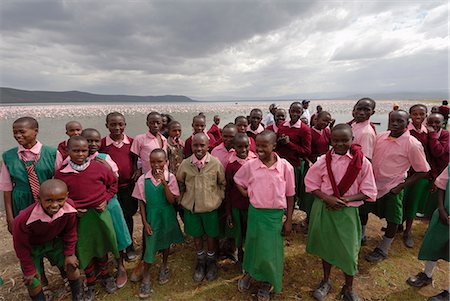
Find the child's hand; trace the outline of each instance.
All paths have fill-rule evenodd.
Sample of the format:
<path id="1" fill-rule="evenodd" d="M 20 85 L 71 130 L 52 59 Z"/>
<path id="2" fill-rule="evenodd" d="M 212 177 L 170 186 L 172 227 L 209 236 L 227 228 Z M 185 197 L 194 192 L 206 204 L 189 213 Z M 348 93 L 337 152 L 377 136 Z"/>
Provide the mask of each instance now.
<path id="1" fill-rule="evenodd" d="M 444 208 L 438 210 L 439 212 L 439 218 L 442 224 L 443 223 L 445 225 L 450 225 L 450 217 L 447 213 Z"/>
<path id="2" fill-rule="evenodd" d="M 433 127 L 429 126 L 425 127 L 427 128 L 428 133 L 434 133 L 435 131 Z"/>
<path id="3" fill-rule="evenodd" d="M 135 182 L 137 181 L 142 174 L 142 169 L 138 169 L 133 173 L 132 177 L 132 181 Z"/>
<path id="4" fill-rule="evenodd" d="M 165 179 L 164 176 L 164 171 L 160 169 L 157 169 L 154 176 L 156 180 L 159 180 L 163 185 L 167 184 Z"/>
<path id="5" fill-rule="evenodd" d="M 7 227 L 8 231 L 12 234 L 13 228 L 13 224 L 14 218 L 10 218 L 9 220 L 7 217 Z"/>
<path id="6" fill-rule="evenodd" d="M 283 236 L 287 236 L 291 233 L 292 229 L 292 222 L 291 222 L 287 220 L 283 223 L 282 234 Z"/>
<path id="7" fill-rule="evenodd" d="M 147 223 L 144 223 L 144 228 L 147 235 L 151 236 L 153 234 L 151 226 Z"/>
<path id="8" fill-rule="evenodd" d="M 69 270 L 73 270 L 78 268 L 79 266 L 79 262 L 76 256 L 75 255 L 65 256 L 64 268 L 67 273 Z"/>
<path id="9" fill-rule="evenodd" d="M 334 196 L 328 196 L 325 200 L 327 209 L 332 210 L 336 210 L 341 209 L 341 208 L 346 206 L 346 203 L 340 199 Z"/>
<path id="10" fill-rule="evenodd" d="M 233 223 L 233 219 L 231 215 L 227 215 L 226 220 L 227 226 L 228 228 L 232 228 L 234 227 Z"/>
<path id="11" fill-rule="evenodd" d="M 278 144 L 285 145 L 283 144 L 287 144 L 286 139 L 287 138 L 288 138 L 286 135 L 282 134 L 277 140 Z"/>
<path id="12" fill-rule="evenodd" d="M 34 273 L 36 274 L 29 276 L 25 276 L 24 274 L 23 279 L 23 281 L 26 287 L 27 286 L 31 286 L 33 283 L 34 278 L 40 279 L 39 278 L 39 277 L 38 273 Z"/>
<path id="13" fill-rule="evenodd" d="M 87 211 L 87 209 L 79 208 L 81 209 L 77 209 L 77 216 L 81 218 Z"/>
<path id="14" fill-rule="evenodd" d="M 430 188 L 429 191 L 432 192 L 436 192 L 437 190 L 437 188 L 435 184 L 433 183 Z"/>
<path id="15" fill-rule="evenodd" d="M 102 212 L 106 210 L 107 202 L 105 201 L 103 201 L 100 205 L 96 207 L 96 210 L 100 212 Z"/>
<path id="16" fill-rule="evenodd" d="M 401 192 L 402 188 L 403 187 L 398 187 L 401 185 L 397 186 L 391 189 L 390 192 L 397 195 L 398 194 Z"/>

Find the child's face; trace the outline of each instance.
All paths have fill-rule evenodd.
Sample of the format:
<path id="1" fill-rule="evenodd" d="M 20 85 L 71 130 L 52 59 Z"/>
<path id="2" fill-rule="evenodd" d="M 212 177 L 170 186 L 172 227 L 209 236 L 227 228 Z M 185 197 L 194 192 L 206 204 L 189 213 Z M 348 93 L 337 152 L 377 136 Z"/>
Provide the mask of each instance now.
<path id="1" fill-rule="evenodd" d="M 248 155 L 249 151 L 249 141 L 247 137 L 247 139 L 243 138 L 244 139 L 239 139 L 235 141 L 234 142 L 234 148 L 236 152 L 237 157 L 242 159 L 246 159 Z"/>
<path id="2" fill-rule="evenodd" d="M 126 125 L 125 118 L 121 116 L 111 116 L 108 120 L 106 124 L 106 126 L 110 133 L 112 137 L 117 137 L 122 135 L 125 129 Z"/>
<path id="3" fill-rule="evenodd" d="M 25 146 L 29 146 L 35 144 L 37 135 L 38 133 L 38 128 L 34 128 L 27 122 L 20 122 L 18 123 L 14 123 L 13 126 L 13 134 L 14 138 L 18 143 L 20 145 Z"/>
<path id="4" fill-rule="evenodd" d="M 87 142 L 85 141 L 74 141 L 70 143 L 68 151 L 71 161 L 79 165 L 80 165 L 84 164 L 89 154 L 89 146 Z"/>
<path id="5" fill-rule="evenodd" d="M 41 189 L 39 197 L 40 199 L 40 203 L 44 211 L 47 215 L 52 216 L 55 214 L 63 207 L 68 196 L 67 190 L 57 186 L 43 190 Z"/>
<path id="6" fill-rule="evenodd" d="M 331 132 L 331 144 L 336 154 L 342 155 L 346 154 L 349 149 L 350 148 L 353 141 L 353 138 L 352 133 L 350 129 L 338 129 Z"/>
<path id="7" fill-rule="evenodd" d="M 176 138 L 180 138 L 181 136 L 182 129 L 180 124 L 174 124 L 170 127 L 169 131 L 169 135 L 170 137 L 175 139 Z"/>
<path id="8" fill-rule="evenodd" d="M 421 107 L 416 107 L 411 111 L 410 116 L 411 120 L 413 124 L 413 125 L 418 126 L 422 124 L 425 119 L 427 115 L 425 108 Z"/>
<path id="9" fill-rule="evenodd" d="M 272 141 L 266 136 L 258 135 L 255 140 L 256 144 L 256 151 L 258 156 L 261 161 L 265 162 L 270 160 L 273 151 L 274 151 L 276 145 L 277 144 Z"/>
<path id="10" fill-rule="evenodd" d="M 253 129 L 256 129 L 260 125 L 262 118 L 262 113 L 259 111 L 252 111 L 250 115 L 250 124 Z"/>
<path id="11" fill-rule="evenodd" d="M 68 125 L 66 129 L 66 134 L 70 137 L 76 136 L 80 136 L 82 131 L 82 127 L 80 123 L 75 122 L 68 124 Z"/>
<path id="12" fill-rule="evenodd" d="M 275 124 L 278 126 L 285 121 L 286 115 L 286 114 L 285 110 L 281 109 L 278 109 L 275 113 L 274 120 L 275 118 Z"/>
<path id="13" fill-rule="evenodd" d="M 220 123 L 220 117 L 218 116 L 214 116 L 214 123 L 217 125 L 221 124 Z"/>
<path id="14" fill-rule="evenodd" d="M 226 148 L 227 149 L 231 149 L 233 146 L 233 140 L 237 132 L 238 131 L 234 128 L 226 127 L 228 128 L 223 129 L 222 134 L 222 138 L 224 145 Z"/>
<path id="15" fill-rule="evenodd" d="M 303 113 L 303 108 L 301 104 L 295 103 L 291 105 L 289 109 L 289 113 L 291 121 L 291 123 L 296 123 L 300 118 Z"/>
<path id="16" fill-rule="evenodd" d="M 152 173 L 155 173 L 159 171 L 164 170 L 166 163 L 167 162 L 165 153 L 159 152 L 155 152 L 157 153 L 152 153 L 150 156 L 150 164 L 152 171 Z"/>
<path id="17" fill-rule="evenodd" d="M 201 137 L 195 136 L 194 137 L 192 141 L 192 150 L 197 159 L 201 159 L 205 156 L 208 151 L 209 143 L 208 139 L 204 136 L 199 136 Z"/>
<path id="18" fill-rule="evenodd" d="M 402 135 L 404 132 L 408 124 L 408 119 L 409 115 L 406 113 L 402 111 L 392 111 L 389 117 L 389 130 L 391 131 L 390 136 L 394 137 L 398 137 Z"/>
<path id="19" fill-rule="evenodd" d="M 162 123 L 162 128 L 166 128 L 168 123 L 168 118 L 167 116 L 163 116 L 161 117 Z"/>
<path id="20" fill-rule="evenodd" d="M 87 131 L 83 136 L 87 139 L 88 143 L 89 151 L 89 155 L 91 155 L 95 153 L 100 149 L 101 143 L 101 138 L 100 134 L 95 131 Z"/>
<path id="21" fill-rule="evenodd" d="M 427 121 L 427 125 L 433 128 L 435 130 L 433 131 L 439 132 L 439 131 L 442 127 L 443 122 L 443 118 L 440 118 L 438 114 L 438 116 L 434 115 L 433 115 L 429 117 Z"/>
<path id="22" fill-rule="evenodd" d="M 204 130 L 206 125 L 205 124 L 205 120 L 202 118 L 195 118 L 193 121 L 192 126 L 195 134 L 198 133 L 202 133 Z"/>
<path id="23" fill-rule="evenodd" d="M 248 123 L 247 119 L 243 118 L 242 118 L 238 120 L 236 124 L 235 124 L 239 133 L 246 133 L 248 127 Z"/>
<path id="24" fill-rule="evenodd" d="M 352 114 L 356 121 L 357 122 L 362 122 L 367 120 L 371 117 L 370 116 L 374 114 L 374 111 L 372 107 L 372 103 L 368 100 L 364 100 L 357 102 L 357 103 L 354 108 Z"/>
<path id="25" fill-rule="evenodd" d="M 329 115 L 324 115 L 317 119 L 317 120 L 314 127 L 319 130 L 325 129 L 330 123 L 331 121 L 331 116 Z"/>
<path id="26" fill-rule="evenodd" d="M 160 131 L 162 127 L 162 119 L 161 115 L 159 115 L 153 114 L 155 115 L 150 115 L 147 121 L 147 125 L 151 134 L 153 135 L 157 135 Z"/>

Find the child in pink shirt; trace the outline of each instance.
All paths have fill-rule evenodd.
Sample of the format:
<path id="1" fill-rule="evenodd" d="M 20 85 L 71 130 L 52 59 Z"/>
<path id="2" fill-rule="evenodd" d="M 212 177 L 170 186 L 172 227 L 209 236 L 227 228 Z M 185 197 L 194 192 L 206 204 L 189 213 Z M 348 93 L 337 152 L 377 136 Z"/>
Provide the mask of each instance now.
<path id="1" fill-rule="evenodd" d="M 248 126 L 249 127 L 247 118 L 244 116 L 239 116 L 235 118 L 235 120 L 234 124 L 236 125 L 238 134 L 239 133 L 243 133 L 246 134 L 249 138 L 249 143 L 250 149 L 252 152 L 256 152 L 256 147 L 254 138 L 248 135 L 247 130 Z"/>
<path id="2" fill-rule="evenodd" d="M 389 117 L 389 122 L 390 130 L 382 133 L 378 134 L 372 160 L 374 174 L 378 191 L 376 203 L 363 205 L 361 212 L 361 219 L 364 236 L 369 212 L 375 213 L 379 218 L 386 218 L 387 222 L 387 228 L 384 236 L 380 244 L 370 253 L 366 255 L 366 260 L 372 262 L 377 262 L 385 259 L 398 227 L 402 223 L 403 213 L 402 198 L 403 200 L 403 189 L 413 184 L 418 180 L 425 177 L 430 168 L 425 156 L 424 150 L 421 144 L 416 138 L 412 137 L 407 129 L 409 114 L 403 110 L 392 111 Z M 407 177 L 407 172 L 411 167 L 417 172 Z"/>
<path id="3" fill-rule="evenodd" d="M 230 157 L 235 153 L 233 146 L 233 140 L 237 132 L 237 128 L 234 124 L 230 123 L 225 126 L 222 131 L 222 142 L 218 145 L 212 150 L 211 155 L 217 158 L 222 164 L 225 170 L 229 162 Z"/>
<path id="4" fill-rule="evenodd" d="M 325 156 L 320 156 L 317 161 L 309 170 L 305 178 L 306 191 L 311 193 L 316 197 L 312 207 L 306 248 L 307 252 L 319 256 L 322 260 L 324 276 L 320 284 L 313 294 L 316 299 L 321 300 L 326 296 L 331 288 L 330 275 L 332 264 L 344 271 L 345 283 L 340 293 L 344 300 L 359 300 L 353 289 L 353 278 L 357 271 L 357 264 L 361 238 L 361 228 L 359 218 L 358 208 L 365 201 L 376 201 L 377 191 L 371 163 L 363 154 L 359 145 L 352 144 L 353 136 L 350 125 L 344 124 L 339 124 L 332 129 L 331 138 L 332 149 L 326 152 Z"/>
<path id="5" fill-rule="evenodd" d="M 235 173 L 234 180 L 236 185 L 243 195 L 249 198 L 248 220 L 246 238 L 246 246 L 243 263 L 244 276 L 238 281 L 238 288 L 240 292 L 247 291 L 250 287 L 252 278 L 264 282 L 258 292 L 258 299 L 270 299 L 270 294 L 272 287 L 277 294 L 281 291 L 284 260 L 284 245 L 282 234 L 286 235 L 290 233 L 292 226 L 292 216 L 294 204 L 295 187 L 294 172 L 292 165 L 277 155 L 274 151 L 276 144 L 276 134 L 271 131 L 264 131 L 256 137 L 256 143 L 258 159 L 248 161 Z M 284 209 L 287 209 L 287 220 L 283 223 Z"/>
<path id="6" fill-rule="evenodd" d="M 82 127 L 82 125 L 77 121 L 70 121 L 65 124 L 66 134 L 69 138 L 73 136 L 77 136 L 81 135 Z M 58 150 L 61 154 L 64 160 L 68 155 L 67 148 L 67 140 L 64 140 L 58 144 Z"/>
<path id="7" fill-rule="evenodd" d="M 352 114 L 354 118 L 353 120 L 349 122 L 352 128 L 354 139 L 353 143 L 361 145 L 364 154 L 368 159 L 372 159 L 374 147 L 375 147 L 376 135 L 375 129 L 373 125 L 370 121 L 370 117 L 375 113 L 375 106 L 376 104 L 374 100 L 370 98 L 363 98 L 358 100 L 353 109 Z"/>

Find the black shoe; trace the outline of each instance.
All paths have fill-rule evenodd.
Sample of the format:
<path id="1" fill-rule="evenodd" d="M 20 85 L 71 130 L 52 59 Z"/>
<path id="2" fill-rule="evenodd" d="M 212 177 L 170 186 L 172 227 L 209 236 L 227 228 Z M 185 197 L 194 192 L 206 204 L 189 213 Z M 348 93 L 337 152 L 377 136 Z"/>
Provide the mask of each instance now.
<path id="1" fill-rule="evenodd" d="M 328 294 L 331 289 L 331 280 L 325 281 L 322 280 L 319 285 L 314 291 L 312 295 L 316 300 L 322 301 Z"/>
<path id="2" fill-rule="evenodd" d="M 374 250 L 366 255 L 365 258 L 368 262 L 379 262 L 387 258 L 387 254 L 383 252 L 380 248 L 375 248 Z"/>
<path id="3" fill-rule="evenodd" d="M 350 290 L 344 285 L 340 293 L 341 298 L 345 301 L 359 301 L 361 300 L 358 296 L 354 290 Z"/>
<path id="4" fill-rule="evenodd" d="M 200 256 L 197 256 L 197 263 L 194 274 L 193 275 L 193 280 L 196 282 L 200 282 L 205 278 L 206 270 L 206 256 L 204 255 Z"/>
<path id="5" fill-rule="evenodd" d="M 406 282 L 410 285 L 414 287 L 423 287 L 432 283 L 432 277 L 428 277 L 425 273 L 421 272 L 417 274 L 417 275 L 409 277 Z"/>
<path id="6" fill-rule="evenodd" d="M 206 279 L 209 281 L 215 280 L 217 278 L 218 274 L 217 262 L 215 258 L 216 257 L 211 257 L 209 255 L 206 264 Z"/>
<path id="7" fill-rule="evenodd" d="M 437 295 L 433 296 L 428 299 L 428 301 L 448 301 L 449 299 L 449 291 L 445 290 L 444 291 Z"/>

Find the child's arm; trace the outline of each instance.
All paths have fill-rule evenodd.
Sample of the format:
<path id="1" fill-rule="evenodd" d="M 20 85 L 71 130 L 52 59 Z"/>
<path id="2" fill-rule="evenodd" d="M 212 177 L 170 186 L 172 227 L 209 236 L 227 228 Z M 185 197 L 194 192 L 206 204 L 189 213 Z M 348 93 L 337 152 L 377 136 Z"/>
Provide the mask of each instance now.
<path id="1" fill-rule="evenodd" d="M 78 260 L 75 254 L 77 239 L 77 219 L 76 214 L 71 214 L 67 223 L 65 229 L 63 236 L 64 246 L 64 253 L 65 261 L 64 266 L 66 270 L 70 267 L 74 269 L 78 268 L 79 264 Z"/>
<path id="2" fill-rule="evenodd" d="M 249 197 L 248 194 L 248 188 L 243 187 L 243 186 L 236 184 L 236 186 L 240 193 L 245 197 Z"/>
<path id="3" fill-rule="evenodd" d="M 445 199 L 445 190 L 439 189 L 438 190 L 438 203 L 439 217 L 441 222 L 445 225 L 450 225 L 450 218 L 449 214 L 445 209 L 444 205 Z"/>
<path id="4" fill-rule="evenodd" d="M 144 230 L 147 235 L 151 236 L 153 233 L 152 234 L 152 229 L 150 225 L 147 221 L 146 216 L 146 208 L 145 203 L 141 200 L 139 200 L 139 204 L 141 217 Z"/>
<path id="5" fill-rule="evenodd" d="M 429 134 L 429 138 L 428 143 L 430 152 L 432 156 L 436 157 L 440 157 L 449 152 L 449 135 L 447 131 L 443 130 L 441 130 L 441 134 L 438 138 L 438 133 L 434 131 L 434 129 L 430 127 L 428 127 Z"/>
<path id="6" fill-rule="evenodd" d="M 222 193 L 222 200 L 224 197 L 226 185 L 225 172 L 223 167 L 222 164 L 219 164 L 219 169 L 217 175 L 217 183 L 219 187 L 219 189 Z"/>
<path id="7" fill-rule="evenodd" d="M 170 188 L 169 183 L 168 184 L 164 176 L 164 171 L 162 170 L 158 170 L 155 175 L 155 179 L 160 181 L 164 189 L 165 196 L 168 203 L 173 204 L 175 200 L 175 197 Z"/>
<path id="8" fill-rule="evenodd" d="M 329 195 L 325 193 L 318 189 L 313 191 L 312 190 L 312 194 L 316 196 L 325 202 L 326 204 L 327 209 L 333 210 L 337 210 L 341 208 L 346 206 L 346 203 L 342 200 L 332 195 Z"/>
<path id="9" fill-rule="evenodd" d="M 32 249 L 29 239 L 30 234 L 27 228 L 26 224 L 26 220 L 20 221 L 17 219 L 21 217 L 17 217 L 15 220 L 13 230 L 13 241 L 14 249 L 18 258 L 20 262 L 22 271 L 24 276 L 24 281 L 30 284 L 34 277 L 38 275 L 33 259 L 31 255 Z"/>
<path id="10" fill-rule="evenodd" d="M 369 197 L 362 193 L 359 193 L 354 195 L 348 196 L 346 196 L 340 197 L 341 200 L 347 203 L 350 202 L 360 201 L 364 201 L 365 200 Z"/>
<path id="11" fill-rule="evenodd" d="M 287 217 L 283 225 L 283 235 L 289 235 L 292 229 L 292 218 L 294 207 L 294 196 L 286 196 L 287 202 Z"/>
<path id="12" fill-rule="evenodd" d="M 4 203 L 6 215 L 7 225 L 8 230 L 12 235 L 13 231 L 13 221 L 14 221 L 12 205 L 12 191 L 4 191 Z"/>
<path id="13" fill-rule="evenodd" d="M 308 127 L 301 135 L 301 137 L 300 144 L 296 144 L 292 142 L 289 140 L 289 136 L 284 136 L 284 142 L 280 142 L 286 145 L 291 149 L 300 157 L 306 157 L 310 155 L 311 153 L 311 143 L 312 137 L 310 129 Z"/>
<path id="14" fill-rule="evenodd" d="M 177 171 L 176 175 L 176 179 L 177 179 L 180 192 L 179 200 L 181 201 L 183 195 L 186 190 L 185 180 L 186 176 L 186 172 L 184 171 L 185 165 L 185 160 L 187 160 L 188 159 L 184 159 L 180 165 Z"/>
<path id="15" fill-rule="evenodd" d="M 401 183 L 395 187 L 390 190 L 391 193 L 396 194 L 400 193 L 402 189 L 411 185 L 417 181 L 421 179 L 426 177 L 428 173 L 426 172 L 417 172 L 407 177 L 403 183 Z"/>

